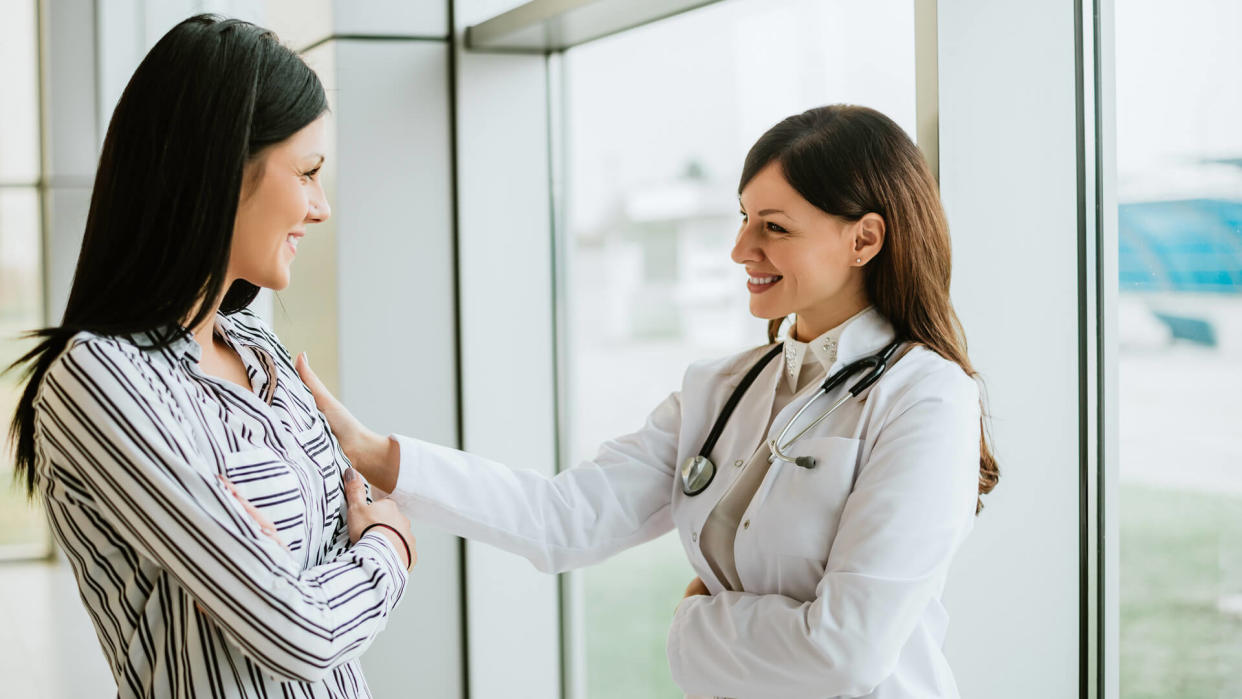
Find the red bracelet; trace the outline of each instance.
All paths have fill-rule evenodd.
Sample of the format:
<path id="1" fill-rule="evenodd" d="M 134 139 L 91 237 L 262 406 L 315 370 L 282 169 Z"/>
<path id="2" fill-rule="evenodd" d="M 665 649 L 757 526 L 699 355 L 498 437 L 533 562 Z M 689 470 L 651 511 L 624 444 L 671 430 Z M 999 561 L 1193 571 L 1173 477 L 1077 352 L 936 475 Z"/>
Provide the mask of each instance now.
<path id="1" fill-rule="evenodd" d="M 380 522 L 376 522 L 364 528 L 358 539 L 360 539 L 364 536 L 372 529 L 376 527 L 383 527 L 388 529 L 398 536 L 398 538 L 402 543 L 405 549 L 407 564 L 406 568 L 408 572 L 412 565 L 412 554 L 409 545 L 399 531 L 390 525 Z"/>

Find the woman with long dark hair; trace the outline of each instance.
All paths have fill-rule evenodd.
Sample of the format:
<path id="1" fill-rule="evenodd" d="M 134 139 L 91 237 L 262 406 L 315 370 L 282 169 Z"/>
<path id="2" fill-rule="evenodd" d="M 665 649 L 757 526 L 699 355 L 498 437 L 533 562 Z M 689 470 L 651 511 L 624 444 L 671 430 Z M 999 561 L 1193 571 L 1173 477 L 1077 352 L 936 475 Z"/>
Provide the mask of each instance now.
<path id="1" fill-rule="evenodd" d="M 369 431 L 323 388 L 304 361 L 298 367 L 356 468 L 375 486 L 391 492 L 408 516 L 525 556 L 541 570 L 554 572 L 587 565 L 676 528 L 696 573 L 675 613 L 668 639 L 668 659 L 675 682 L 689 694 L 746 698 L 798 697 L 953 698 L 959 695 L 942 647 L 948 618 L 940 599 L 950 563 L 999 476 L 982 421 L 980 393 L 950 296 L 950 238 L 935 182 L 915 145 L 895 123 L 875 110 L 838 104 L 791 116 L 765 133 L 747 154 L 739 185 L 741 224 L 731 258 L 744 268 L 752 314 L 770 320 L 767 344 L 728 357 L 696 363 L 687 370 L 682 388 L 656 407 L 641 430 L 605 443 L 595 459 L 550 478 L 407 437 L 386 438 Z"/>
<path id="2" fill-rule="evenodd" d="M 370 696 L 358 662 L 401 597 L 415 556 L 408 521 L 390 500 L 369 503 L 366 485 L 351 469 L 272 330 L 246 308 L 261 287 L 285 288 L 300 238 L 330 214 L 318 176 L 324 161 L 326 97 L 316 74 L 271 33 L 249 23 L 201 15 L 178 24 L 157 43 L 138 67 L 115 109 L 100 157 L 85 234 L 69 300 L 61 324 L 35 332 L 39 344 L 14 366 L 26 365 L 27 383 L 11 426 L 18 475 L 45 506 L 53 532 L 71 566 L 122 697 Z"/>

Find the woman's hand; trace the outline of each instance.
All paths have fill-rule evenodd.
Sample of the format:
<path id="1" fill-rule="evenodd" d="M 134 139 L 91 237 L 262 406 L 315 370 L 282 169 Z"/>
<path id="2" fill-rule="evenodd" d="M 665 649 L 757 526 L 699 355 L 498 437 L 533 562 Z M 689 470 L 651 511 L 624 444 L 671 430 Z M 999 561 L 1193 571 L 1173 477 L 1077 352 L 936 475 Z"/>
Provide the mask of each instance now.
<path id="1" fill-rule="evenodd" d="M 355 544 L 367 528 L 374 524 L 386 525 L 375 527 L 370 531 L 382 534 L 388 538 L 398 552 L 403 556 L 408 551 L 407 570 L 411 569 L 417 561 L 416 541 L 411 532 L 411 521 L 400 512 L 395 502 L 387 498 L 368 503 L 366 499 L 365 481 L 350 467 L 343 475 L 345 495 L 347 503 L 347 521 L 351 546 Z"/>
<path id="2" fill-rule="evenodd" d="M 226 488 L 239 502 L 251 517 L 258 523 L 263 534 L 287 550 L 288 546 L 282 541 L 275 525 L 260 511 L 241 495 L 233 483 L 221 474 L 217 476 Z"/>
<path id="3" fill-rule="evenodd" d="M 331 430 L 354 467 L 371 484 L 389 493 L 394 491 L 400 466 L 399 447 L 396 442 L 374 432 L 361 423 L 324 385 L 310 367 L 307 356 L 304 351 L 296 358 L 295 367 L 304 383 L 310 390 L 318 408 L 325 416 Z"/>
<path id="4" fill-rule="evenodd" d="M 701 595 L 709 596 L 710 594 L 702 580 L 696 576 L 688 585 L 683 596 L 682 602 L 690 597 Z M 674 612 L 680 607 L 680 602 Z"/>
<path id="5" fill-rule="evenodd" d="M 687 587 L 683 596 L 683 600 L 689 597 L 699 595 L 710 596 L 710 593 L 703 582 L 700 577 L 695 577 Z"/>

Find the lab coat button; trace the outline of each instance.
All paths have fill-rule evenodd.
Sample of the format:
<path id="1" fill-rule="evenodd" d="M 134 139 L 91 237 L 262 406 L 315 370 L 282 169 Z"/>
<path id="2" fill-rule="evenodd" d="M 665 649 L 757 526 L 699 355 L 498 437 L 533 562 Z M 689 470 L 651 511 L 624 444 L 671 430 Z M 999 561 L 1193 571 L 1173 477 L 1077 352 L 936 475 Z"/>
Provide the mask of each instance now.
<path id="1" fill-rule="evenodd" d="M 692 533 L 691 538 L 692 542 L 697 542 L 697 533 Z"/>
<path id="2" fill-rule="evenodd" d="M 749 520 L 745 520 L 743 523 L 743 527 L 744 529 L 748 529 L 750 524 Z"/>
<path id="3" fill-rule="evenodd" d="M 740 467 L 744 466 L 744 461 L 742 460 L 738 460 L 734 462 L 735 467 Z"/>

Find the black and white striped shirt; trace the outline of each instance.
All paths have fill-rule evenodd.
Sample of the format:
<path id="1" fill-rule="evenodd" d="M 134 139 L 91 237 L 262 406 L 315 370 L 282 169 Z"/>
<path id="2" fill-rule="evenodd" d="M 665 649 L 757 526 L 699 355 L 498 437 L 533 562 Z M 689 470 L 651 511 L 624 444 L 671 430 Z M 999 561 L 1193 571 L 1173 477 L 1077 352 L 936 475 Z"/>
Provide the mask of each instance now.
<path id="1" fill-rule="evenodd" d="M 349 546 L 341 473 L 348 463 L 280 343 L 258 318 L 246 311 L 217 319 L 216 331 L 243 357 L 254 391 L 201 373 L 199 344 L 186 335 L 164 350 L 149 349 L 153 336 L 105 337 L 81 332 L 47 371 L 36 400 L 37 477 L 54 533 L 74 569 L 81 595 L 116 680 L 120 697 L 370 697 L 357 660 L 384 625 L 405 589 L 404 554 L 375 531 Z M 268 539 L 216 476 L 226 475 L 244 496 L 274 522 L 289 550 Z"/>

